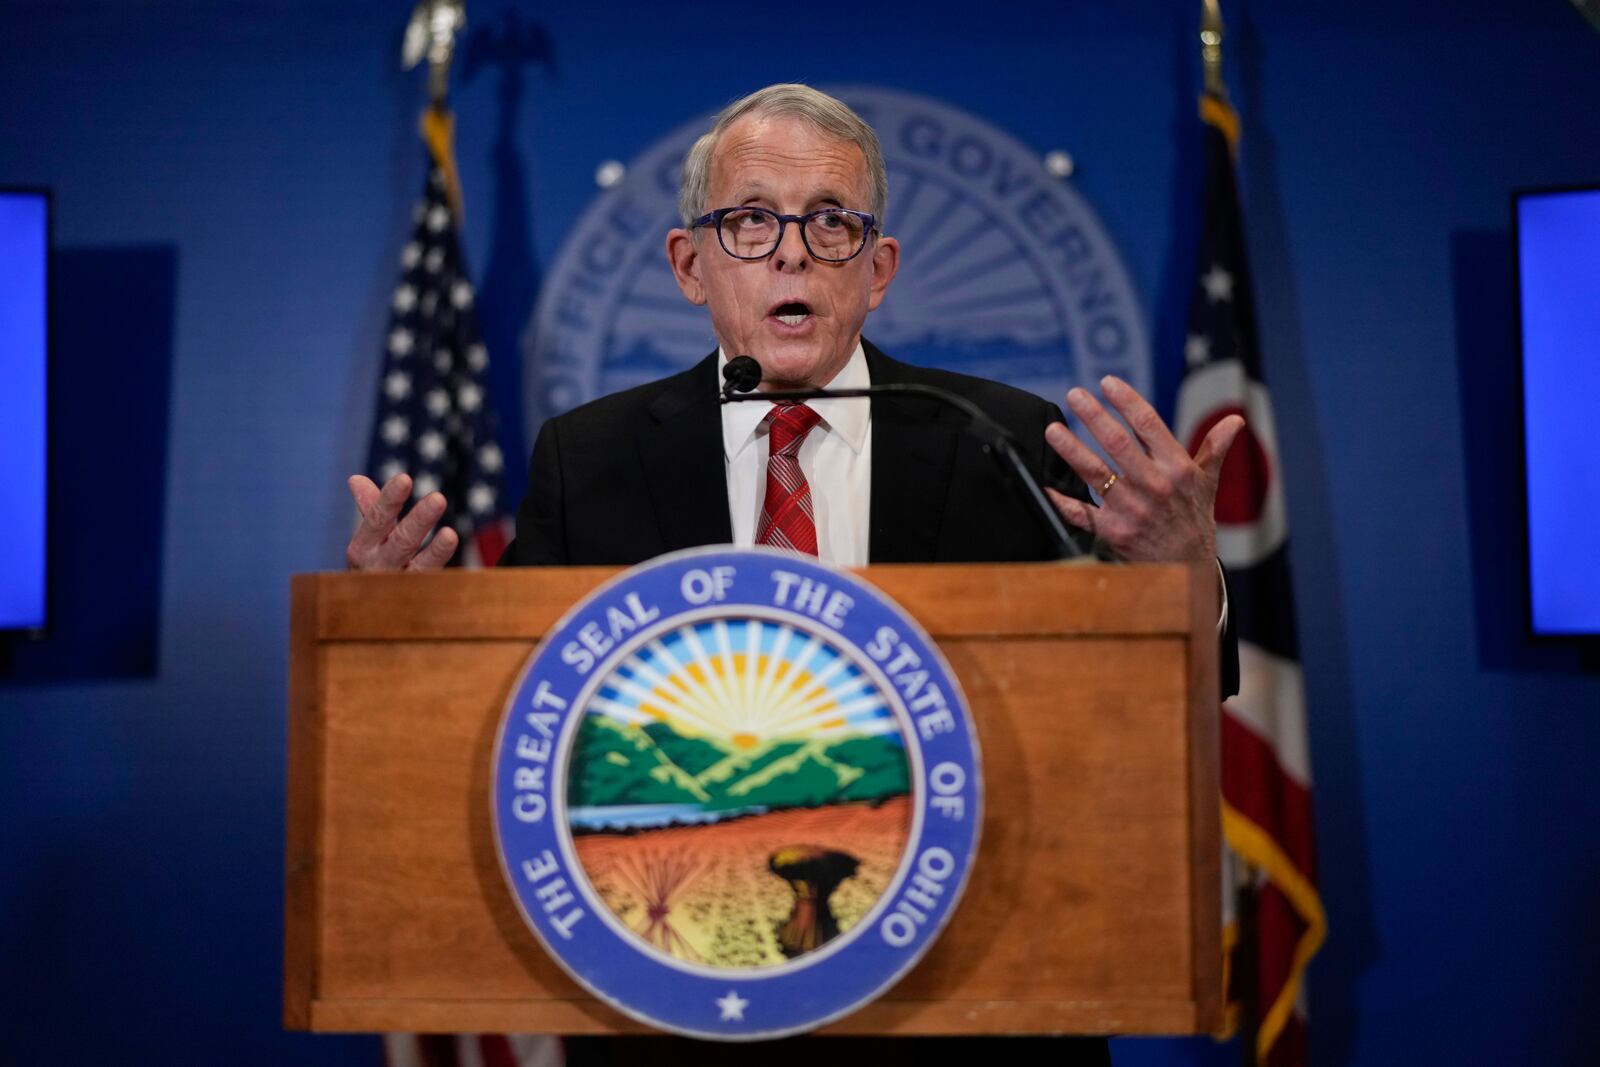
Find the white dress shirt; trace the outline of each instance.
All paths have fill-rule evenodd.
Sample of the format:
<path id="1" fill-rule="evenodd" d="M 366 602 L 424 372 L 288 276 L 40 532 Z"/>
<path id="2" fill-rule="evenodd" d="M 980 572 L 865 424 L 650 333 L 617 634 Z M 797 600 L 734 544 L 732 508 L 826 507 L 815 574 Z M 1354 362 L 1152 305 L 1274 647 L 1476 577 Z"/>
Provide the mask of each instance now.
<path id="1" fill-rule="evenodd" d="M 839 566 L 866 566 L 869 559 L 871 459 L 870 401 L 866 398 L 852 399 L 825 398 L 806 402 L 820 417 L 799 449 L 798 462 L 810 488 L 820 560 Z M 721 417 L 733 543 L 741 547 L 753 546 L 764 500 L 769 441 L 767 417 L 775 405 L 767 401 L 722 404 Z M 866 388 L 871 382 L 862 346 L 858 343 L 848 362 L 827 388 Z M 719 349 L 719 368 L 726 365 L 727 355 Z"/>

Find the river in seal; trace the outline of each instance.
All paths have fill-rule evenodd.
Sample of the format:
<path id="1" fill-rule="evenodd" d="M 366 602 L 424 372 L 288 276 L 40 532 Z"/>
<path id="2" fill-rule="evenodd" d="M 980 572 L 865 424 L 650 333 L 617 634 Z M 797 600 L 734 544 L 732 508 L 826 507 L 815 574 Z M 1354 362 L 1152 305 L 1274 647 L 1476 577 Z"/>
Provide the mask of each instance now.
<path id="1" fill-rule="evenodd" d="M 569 825 L 577 832 L 627 830 L 708 824 L 742 816 L 766 813 L 769 809 L 762 805 L 723 809 L 709 809 L 693 804 L 654 804 L 650 805 L 618 805 L 569 808 L 567 814 Z"/>

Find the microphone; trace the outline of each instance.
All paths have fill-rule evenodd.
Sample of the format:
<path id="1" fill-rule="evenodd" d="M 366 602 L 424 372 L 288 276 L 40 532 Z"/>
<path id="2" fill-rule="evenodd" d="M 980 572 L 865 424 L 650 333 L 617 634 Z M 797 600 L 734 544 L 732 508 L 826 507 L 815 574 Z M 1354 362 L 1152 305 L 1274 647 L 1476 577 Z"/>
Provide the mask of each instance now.
<path id="1" fill-rule="evenodd" d="M 734 392 L 749 393 L 760 383 L 763 373 L 760 364 L 753 358 L 747 355 L 738 355 L 729 360 L 722 371 L 725 382 L 722 394 L 725 402 L 733 397 Z"/>
<path id="2" fill-rule="evenodd" d="M 1082 558 L 1084 551 L 1071 537 L 1055 509 L 1017 451 L 1013 435 L 968 399 L 938 387 L 914 383 L 885 384 L 853 389 L 809 389 L 753 393 L 763 375 L 759 362 L 746 354 L 731 358 L 723 368 L 722 403 L 753 401 L 793 401 L 828 398 L 862 398 L 885 395 L 915 395 L 931 398 L 967 416 L 962 429 L 976 438 L 985 452 L 994 457 L 1007 481 L 1018 489 L 1054 546 L 1060 559 Z"/>

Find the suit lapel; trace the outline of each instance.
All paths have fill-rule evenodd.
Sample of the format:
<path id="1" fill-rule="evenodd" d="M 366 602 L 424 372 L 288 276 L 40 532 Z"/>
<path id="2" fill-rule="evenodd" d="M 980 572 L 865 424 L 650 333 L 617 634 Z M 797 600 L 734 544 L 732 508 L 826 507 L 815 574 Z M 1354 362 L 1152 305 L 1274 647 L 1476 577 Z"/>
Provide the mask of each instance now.
<path id="1" fill-rule="evenodd" d="M 655 513 L 664 552 L 732 541 L 732 536 L 720 418 L 715 381 L 717 358 L 715 353 L 675 380 L 649 407 L 650 421 L 639 429 L 636 443 Z"/>
<path id="2" fill-rule="evenodd" d="M 869 559 L 871 563 L 935 562 L 955 456 L 956 430 L 947 409 L 933 401 L 915 397 L 873 397 L 872 402 L 872 446 Z M 902 383 L 912 379 L 911 368 L 886 357 L 871 344 L 863 342 L 873 385 Z"/>

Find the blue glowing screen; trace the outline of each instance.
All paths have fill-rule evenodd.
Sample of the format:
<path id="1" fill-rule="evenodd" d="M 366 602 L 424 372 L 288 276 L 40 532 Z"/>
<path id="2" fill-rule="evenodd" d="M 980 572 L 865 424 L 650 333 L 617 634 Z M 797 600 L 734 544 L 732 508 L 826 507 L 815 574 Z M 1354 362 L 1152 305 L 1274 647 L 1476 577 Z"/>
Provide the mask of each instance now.
<path id="1" fill-rule="evenodd" d="M 48 237 L 48 202 L 44 194 L 0 192 L 0 630 L 40 628 L 45 620 L 46 420 L 46 312 Z"/>
<path id="2" fill-rule="evenodd" d="M 1530 584 L 1534 632 L 1545 634 L 1600 633 L 1600 408 L 1600 190 L 1526 193 L 1517 199 L 1517 251 L 1520 275 Z"/>

